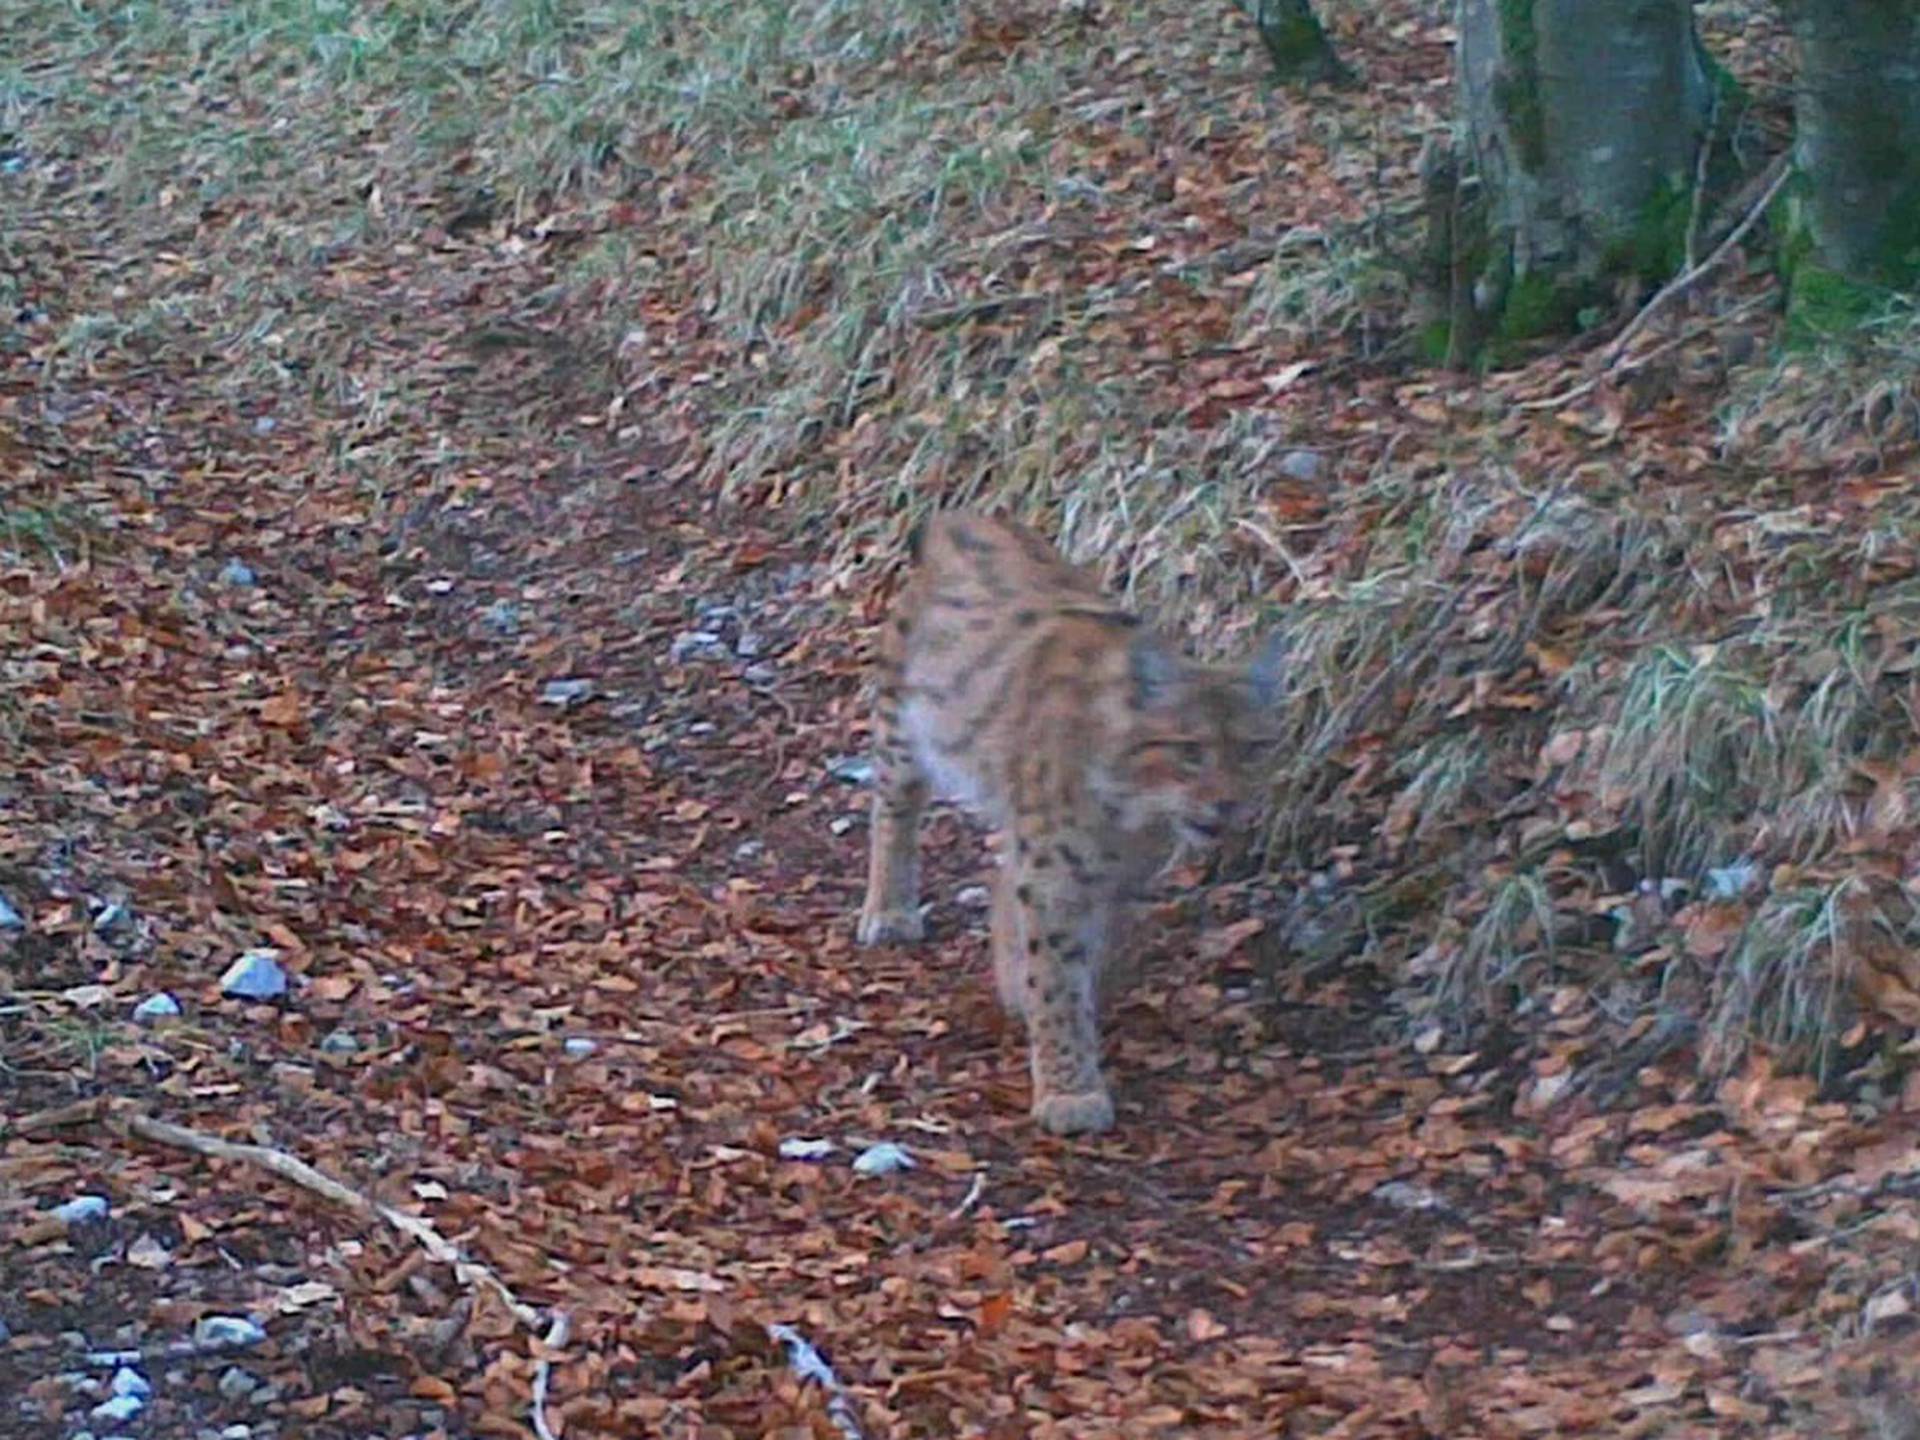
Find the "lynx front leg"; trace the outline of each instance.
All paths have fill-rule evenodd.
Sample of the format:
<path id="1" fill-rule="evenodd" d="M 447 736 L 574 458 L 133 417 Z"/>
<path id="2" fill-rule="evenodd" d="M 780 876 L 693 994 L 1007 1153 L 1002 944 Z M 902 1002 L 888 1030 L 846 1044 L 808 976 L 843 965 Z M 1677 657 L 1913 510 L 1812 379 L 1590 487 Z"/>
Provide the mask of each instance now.
<path id="1" fill-rule="evenodd" d="M 920 911 L 919 822 L 930 788 L 899 731 L 894 698 L 883 689 L 877 709 L 873 747 L 874 789 L 871 810 L 869 870 L 866 894 L 855 937 L 862 946 L 921 940 L 924 930 Z"/>
<path id="2" fill-rule="evenodd" d="M 1039 896 L 1034 878 L 1012 876 L 1013 904 L 1024 954 L 1001 975 L 1021 983 L 1025 992 L 1021 1010 L 1028 1023 L 1034 1118 L 1043 1130 L 1062 1135 L 1105 1131 L 1114 1124 L 1114 1108 L 1099 1066 L 1099 966 L 1107 938 L 1093 897 L 1078 893 L 1051 897 Z"/>
<path id="3" fill-rule="evenodd" d="M 1010 863 L 1001 863 L 993 878 L 990 940 L 997 996 L 1007 1015 L 1024 1021 L 1029 1017 L 1028 982 L 1031 973 L 1022 906 L 1017 901 Z"/>

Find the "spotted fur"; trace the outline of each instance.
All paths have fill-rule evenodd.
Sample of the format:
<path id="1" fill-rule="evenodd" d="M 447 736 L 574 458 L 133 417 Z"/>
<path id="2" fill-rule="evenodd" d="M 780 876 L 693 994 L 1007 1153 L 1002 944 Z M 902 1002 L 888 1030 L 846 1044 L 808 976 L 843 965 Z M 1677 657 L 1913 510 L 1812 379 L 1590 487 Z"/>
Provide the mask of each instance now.
<path id="1" fill-rule="evenodd" d="M 1035 1120 L 1047 1131 L 1064 1134 L 1107 1130 L 1115 1115 L 1099 1060 L 1098 1003 L 1124 901 L 1166 862 L 1180 839 L 1206 845 L 1244 816 L 1249 755 L 1277 682 L 1278 654 L 1271 650 L 1250 667 L 1209 667 L 1191 661 L 1030 531 L 1009 522 L 975 515 L 942 514 L 916 535 L 915 566 L 878 644 L 873 735 L 875 774 L 868 886 L 857 934 L 864 945 L 921 939 L 918 825 L 932 794 L 961 801 L 1001 833 L 991 926 L 996 985 L 1004 1006 L 1028 1026 Z"/>

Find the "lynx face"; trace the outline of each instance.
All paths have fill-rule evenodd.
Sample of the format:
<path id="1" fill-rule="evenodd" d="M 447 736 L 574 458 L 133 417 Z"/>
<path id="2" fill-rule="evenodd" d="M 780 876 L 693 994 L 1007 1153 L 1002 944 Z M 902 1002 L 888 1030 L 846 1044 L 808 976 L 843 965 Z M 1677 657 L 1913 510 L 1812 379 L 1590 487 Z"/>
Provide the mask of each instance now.
<path id="1" fill-rule="evenodd" d="M 1249 763 L 1277 684 L 1277 652 L 1244 669 L 1198 666 L 1112 600 L 1032 533 L 1005 521 L 951 513 L 932 520 L 879 649 L 874 725 L 875 789 L 867 895 L 857 931 L 863 945 L 920 939 L 917 826 L 932 791 L 962 800 L 1004 834 L 992 923 L 995 971 L 1002 1000 L 1029 1025 L 1035 1116 L 1042 1127 L 1061 1134 L 1106 1129 L 1114 1115 L 1098 1063 L 1097 994 L 1123 899 L 1181 843 L 1207 845 L 1247 816 L 1254 791 Z"/>

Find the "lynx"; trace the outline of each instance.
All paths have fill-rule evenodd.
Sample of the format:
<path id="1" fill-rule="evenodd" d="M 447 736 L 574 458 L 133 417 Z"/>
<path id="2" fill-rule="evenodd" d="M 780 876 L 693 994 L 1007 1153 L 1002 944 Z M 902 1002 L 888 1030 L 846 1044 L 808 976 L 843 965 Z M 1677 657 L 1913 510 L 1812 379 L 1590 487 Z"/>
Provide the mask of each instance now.
<path id="1" fill-rule="evenodd" d="M 961 802 L 1001 833 L 991 913 L 992 960 L 1000 1003 L 1028 1028 L 1033 1118 L 1044 1131 L 1065 1135 L 1110 1129 L 1115 1111 L 1100 1068 L 1098 1005 L 1124 902 L 1172 857 L 1180 841 L 1204 847 L 1242 818 L 1250 792 L 1247 767 L 1260 719 L 1272 708 L 1280 656 L 1273 645 L 1248 667 L 1222 668 L 1193 663 L 1030 531 L 1003 520 L 949 512 L 932 519 L 914 544 L 914 570 L 879 641 L 873 733 L 874 787 L 868 886 L 856 936 L 863 946 L 921 939 L 918 820 L 933 793 Z"/>

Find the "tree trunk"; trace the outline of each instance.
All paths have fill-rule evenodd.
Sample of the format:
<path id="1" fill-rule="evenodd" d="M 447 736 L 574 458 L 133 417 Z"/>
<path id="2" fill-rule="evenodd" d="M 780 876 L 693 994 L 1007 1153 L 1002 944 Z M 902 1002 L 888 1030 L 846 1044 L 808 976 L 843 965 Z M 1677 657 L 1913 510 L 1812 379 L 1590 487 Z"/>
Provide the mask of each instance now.
<path id="1" fill-rule="evenodd" d="M 1481 354 L 1496 361 L 1520 341 L 1573 328 L 1583 308 L 1606 301 L 1621 280 L 1659 281 L 1683 261 L 1702 146 L 1712 117 L 1714 82 L 1693 30 L 1689 0 L 1457 0 L 1457 93 L 1468 151 L 1463 164 L 1429 166 L 1433 184 L 1453 183 L 1451 194 L 1429 193 L 1429 224 L 1441 208 L 1449 214 L 1449 275 L 1429 277 L 1429 293 L 1437 303 L 1425 337 L 1433 357 L 1459 361 Z"/>
<path id="2" fill-rule="evenodd" d="M 1353 75 L 1339 58 L 1308 0 L 1235 0 L 1239 7 L 1252 18 L 1278 78 L 1291 82 L 1323 81 L 1337 85 L 1351 84 Z"/>
<path id="3" fill-rule="evenodd" d="M 1803 337 L 1846 330 L 1884 303 L 1891 290 L 1912 290 L 1920 280 L 1920 10 L 1909 0 L 1798 0 L 1793 17 L 1802 60 L 1797 100 L 1796 174 L 1783 209 L 1783 266 L 1789 286 L 1789 325 Z"/>

